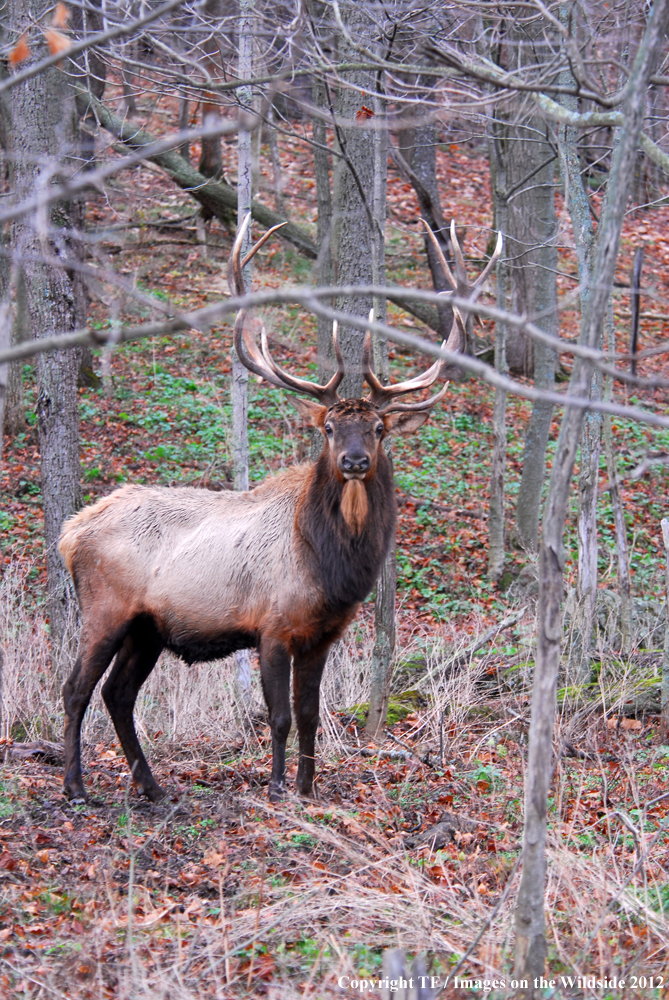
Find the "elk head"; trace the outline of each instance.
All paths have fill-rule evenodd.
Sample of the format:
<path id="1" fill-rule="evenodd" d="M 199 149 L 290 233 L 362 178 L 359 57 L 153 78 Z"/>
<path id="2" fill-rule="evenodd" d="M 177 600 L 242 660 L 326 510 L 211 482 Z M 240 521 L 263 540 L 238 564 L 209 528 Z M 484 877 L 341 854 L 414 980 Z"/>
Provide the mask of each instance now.
<path id="1" fill-rule="evenodd" d="M 433 406 L 445 396 L 448 385 L 427 399 L 411 402 L 401 402 L 399 396 L 429 388 L 443 375 L 447 363 L 438 358 L 424 374 L 393 385 L 383 385 L 374 372 L 371 363 L 371 331 L 366 332 L 362 355 L 363 378 L 371 390 L 366 399 L 341 399 L 337 391 L 345 375 L 344 360 L 337 340 L 337 323 L 333 323 L 333 342 L 337 370 L 324 386 L 295 376 L 280 368 L 271 356 L 266 330 L 262 325 L 260 346 L 245 323 L 246 311 L 240 310 L 235 321 L 234 344 L 239 358 L 246 368 L 271 384 L 301 394 L 291 400 L 306 421 L 322 433 L 324 440 L 322 457 L 326 456 L 335 477 L 343 486 L 341 506 L 345 519 L 353 531 L 359 531 L 367 516 L 367 495 L 363 484 L 374 478 L 381 451 L 381 442 L 391 433 L 407 434 L 416 430 L 426 421 Z M 230 268 L 230 288 L 237 294 L 244 294 L 243 267 L 277 228 L 269 230 L 242 261 L 241 247 L 250 219 L 248 215 L 233 245 Z M 441 346 L 450 350 L 459 350 L 464 334 L 463 319 L 456 309 L 450 337 Z"/>

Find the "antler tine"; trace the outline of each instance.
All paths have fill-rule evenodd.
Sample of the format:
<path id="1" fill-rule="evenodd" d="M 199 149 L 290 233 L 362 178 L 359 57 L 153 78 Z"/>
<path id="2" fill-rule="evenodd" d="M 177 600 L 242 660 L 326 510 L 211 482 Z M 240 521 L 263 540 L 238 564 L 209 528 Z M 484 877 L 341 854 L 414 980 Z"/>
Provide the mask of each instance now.
<path id="1" fill-rule="evenodd" d="M 444 270 L 447 279 L 451 284 L 453 291 L 457 286 L 456 280 L 452 272 L 434 232 L 427 222 L 421 216 L 421 221 L 425 227 L 426 233 L 437 255 L 441 265 Z"/>
<path id="2" fill-rule="evenodd" d="M 279 368 L 272 358 L 269 349 L 267 334 L 263 324 L 261 331 L 262 349 L 259 349 L 254 336 L 245 330 L 246 309 L 240 309 L 235 320 L 234 333 L 234 346 L 240 360 L 245 367 L 274 386 L 313 396 L 323 403 L 330 406 L 339 400 L 337 389 L 344 376 L 344 361 L 337 342 L 335 323 L 333 337 L 337 368 L 336 372 L 327 384 L 323 386 L 291 375 Z M 274 233 L 287 223 L 281 223 L 269 229 L 240 261 L 241 247 L 251 222 L 251 213 L 247 213 L 234 240 L 228 271 L 228 279 L 232 294 L 245 295 L 243 268 Z"/>
<path id="3" fill-rule="evenodd" d="M 285 221 L 274 226 L 267 231 L 248 252 L 241 263 L 242 270 L 252 259 L 270 237 L 276 232 L 288 224 L 289 222 Z M 246 219 L 250 219 L 251 213 L 248 213 Z"/>
<path id="4" fill-rule="evenodd" d="M 368 400 L 383 412 L 387 412 L 393 399 L 397 396 L 419 390 L 431 386 L 438 378 L 444 365 L 441 359 L 437 359 L 426 372 L 403 382 L 390 385 L 383 385 L 378 379 L 371 368 L 370 362 L 371 346 L 371 332 L 367 331 L 363 348 L 363 356 L 362 360 L 363 376 L 371 390 Z M 441 346 L 445 348 L 448 344 L 444 341 Z M 370 323 L 373 317 L 370 312 Z"/>
<path id="5" fill-rule="evenodd" d="M 467 275 L 465 262 L 463 254 L 456 234 L 455 221 L 451 220 L 450 232 L 456 271 L 457 285 L 463 284 L 468 285 Z"/>
<path id="6" fill-rule="evenodd" d="M 372 355 L 372 337 L 371 330 L 367 329 L 363 343 L 362 360 L 362 370 L 363 378 L 371 388 L 370 401 L 380 394 L 382 398 L 385 388 L 376 375 L 373 370 L 371 361 Z M 372 308 L 369 313 L 369 323 L 371 324 L 374 320 L 374 309 Z"/>
<path id="7" fill-rule="evenodd" d="M 337 369 L 332 377 L 326 385 L 321 385 L 289 374 L 279 367 L 271 356 L 266 330 L 263 325 L 261 333 L 262 353 L 264 361 L 273 375 L 275 380 L 274 384 L 278 384 L 281 379 L 282 387 L 316 397 L 323 405 L 333 406 L 339 399 L 337 389 L 344 376 L 344 361 L 337 340 L 336 322 L 333 326 L 333 340 L 337 364 Z"/>
<path id="8" fill-rule="evenodd" d="M 387 406 L 383 407 L 383 413 L 400 412 L 412 412 L 430 409 L 445 396 L 449 383 L 447 382 L 439 392 L 425 400 L 409 403 L 394 402 L 390 399 Z M 454 322 L 448 340 L 442 343 L 442 349 L 453 351 L 459 351 L 465 335 L 465 326 L 460 312 L 454 307 Z M 447 369 L 448 362 L 443 359 L 437 359 L 426 375 L 436 369 L 436 374 L 432 382 Z M 397 385 L 383 388 L 393 390 L 398 389 Z M 407 382 L 401 384 L 405 386 L 411 384 Z M 420 387 L 427 387 L 430 383 Z M 419 380 L 414 378 L 413 383 Z"/>
<path id="9" fill-rule="evenodd" d="M 491 257 L 484 269 L 473 283 L 473 289 L 480 289 L 483 285 L 500 257 L 503 247 L 504 241 L 502 232 L 500 230 L 497 235 L 497 239 L 495 248 Z"/>
<path id="10" fill-rule="evenodd" d="M 248 335 L 243 326 L 244 318 L 240 312 L 236 321 L 234 331 L 234 346 L 240 360 L 245 367 L 258 376 L 279 388 L 292 388 L 268 366 L 253 337 Z"/>
<path id="11" fill-rule="evenodd" d="M 443 399 L 449 387 L 449 382 L 446 382 L 442 389 L 436 394 L 425 400 L 412 403 L 394 403 L 383 409 L 383 413 L 404 412 L 415 412 L 432 408 L 438 402 Z"/>

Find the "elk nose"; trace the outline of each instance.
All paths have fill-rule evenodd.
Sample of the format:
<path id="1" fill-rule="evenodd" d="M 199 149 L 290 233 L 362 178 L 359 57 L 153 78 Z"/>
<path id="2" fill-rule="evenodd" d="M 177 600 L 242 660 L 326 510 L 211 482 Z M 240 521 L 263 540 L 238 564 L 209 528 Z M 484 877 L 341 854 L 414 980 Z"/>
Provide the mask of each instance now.
<path id="1" fill-rule="evenodd" d="M 362 452 L 352 452 L 344 455 L 342 462 L 342 470 L 346 473 L 362 473 L 367 472 L 370 466 L 370 461 L 369 456 Z"/>

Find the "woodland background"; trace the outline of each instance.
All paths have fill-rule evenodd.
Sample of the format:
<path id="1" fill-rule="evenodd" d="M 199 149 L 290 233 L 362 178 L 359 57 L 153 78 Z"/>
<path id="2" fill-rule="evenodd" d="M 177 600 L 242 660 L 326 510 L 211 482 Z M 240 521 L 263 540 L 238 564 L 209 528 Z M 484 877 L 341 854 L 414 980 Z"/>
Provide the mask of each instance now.
<path id="1" fill-rule="evenodd" d="M 554 976 L 638 977 L 630 996 L 666 997 L 669 918 L 666 560 L 663 538 L 669 447 L 666 383 L 668 173 L 666 4 L 544 3 L 263 3 L 57 4 L 12 0 L 2 7 L 0 357 L 3 440 L 0 516 L 3 765 L 0 788 L 0 986 L 10 997 L 324 997 L 341 994 L 338 977 L 376 978 L 403 954 L 424 956 L 433 975 L 509 980 L 545 968 Z M 255 237 L 279 219 L 291 220 L 254 261 L 253 287 L 275 358 L 293 372 L 327 373 L 331 322 L 318 304 L 363 319 L 375 308 L 377 368 L 394 381 L 426 366 L 411 344 L 436 352 L 450 325 L 449 277 L 423 235 L 430 225 L 456 274 L 456 297 L 469 319 L 466 356 L 453 359 L 447 400 L 419 434 L 393 443 L 399 510 L 398 551 L 326 670 L 318 754 L 319 800 L 270 806 L 265 799 L 271 752 L 254 657 L 189 667 L 165 654 L 139 697 L 138 731 L 170 800 L 157 807 L 138 801 L 99 694 L 88 711 L 84 734 L 90 803 L 73 807 L 61 797 L 61 687 L 76 651 L 77 607 L 54 546 L 63 518 L 127 481 L 237 489 L 313 453 L 314 443 L 284 393 L 244 378 L 232 356 L 226 268 L 238 219 L 252 206 Z M 453 218 L 471 283 L 504 233 L 503 256 L 474 311 L 450 234 Z M 359 394 L 360 329 L 341 323 L 352 394 Z M 552 996 L 621 997 L 621 991 L 562 985 Z M 48 337 L 67 337 L 68 349 L 33 354 Z M 358 291 L 315 299 L 312 289 L 352 285 Z M 600 407 L 589 411 L 563 405 L 567 391 Z"/>

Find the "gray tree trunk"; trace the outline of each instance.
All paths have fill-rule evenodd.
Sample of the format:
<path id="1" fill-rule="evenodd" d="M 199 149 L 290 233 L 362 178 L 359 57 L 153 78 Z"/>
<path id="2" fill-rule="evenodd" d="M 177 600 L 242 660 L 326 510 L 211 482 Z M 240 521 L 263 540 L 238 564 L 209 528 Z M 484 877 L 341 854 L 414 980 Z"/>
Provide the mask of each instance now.
<path id="1" fill-rule="evenodd" d="M 661 687 L 661 737 L 664 743 L 669 743 L 669 520 L 663 519 L 661 523 L 665 553 L 666 567 L 665 584 L 666 588 L 665 603 L 665 628 Z"/>
<path id="2" fill-rule="evenodd" d="M 323 118 L 316 113 L 312 122 L 312 133 L 315 144 L 313 150 L 317 205 L 317 257 L 315 271 L 316 284 L 325 287 L 332 284 L 332 195 L 330 179 L 330 156 L 327 151 L 327 129 Z M 332 327 L 330 319 L 320 316 L 317 318 L 318 328 L 318 345 L 319 381 L 324 384 L 333 372 Z M 325 114 L 328 110 L 326 88 L 322 80 L 315 78 L 312 89 L 312 99 L 315 108 Z M 316 439 L 319 453 L 322 437 L 319 432 Z M 314 8 L 323 6 L 318 4 Z"/>
<path id="3" fill-rule="evenodd" d="M 562 630 L 561 609 L 564 558 L 563 537 L 571 481 L 582 422 L 582 410 L 565 406 L 544 516 L 539 558 L 539 598 L 536 651 L 525 797 L 522 873 L 515 915 L 516 941 L 515 977 L 532 983 L 545 972 L 546 943 L 544 909 L 546 822 L 548 793 L 552 771 L 552 743 Z M 629 88 L 624 107 L 624 125 L 613 153 L 609 178 L 609 194 L 598 225 L 593 273 L 598 275 L 581 321 L 580 342 L 594 349 L 599 341 L 614 278 L 620 235 L 633 179 L 633 172 L 644 115 L 646 88 L 657 64 L 669 22 L 669 0 L 658 0 L 648 15 L 648 22 L 629 79 Z M 576 358 L 568 392 L 579 397 L 588 392 L 591 379 L 591 365 Z M 520 995 L 538 998 L 544 992 L 531 986 Z"/>
<path id="4" fill-rule="evenodd" d="M 506 418 L 506 392 L 496 387 L 493 408 L 493 451 L 491 464 L 488 530 L 488 577 L 498 583 L 503 575 L 505 553 L 505 478 L 507 441 Z M 493 115 L 488 142 L 495 221 L 496 227 L 505 234 L 508 228 L 508 217 L 506 197 L 507 179 L 504 141 L 498 132 L 499 124 Z M 498 321 L 495 325 L 495 369 L 504 374 L 509 370 L 506 355 L 507 331 L 506 324 Z M 508 309 L 508 264 L 506 259 L 501 259 L 497 266 L 497 280 L 496 299 L 498 308 L 504 310 Z"/>
<path id="5" fill-rule="evenodd" d="M 10 295 L 10 284 L 8 278 L 8 258 L 4 255 L 0 260 L 0 351 L 8 350 L 12 343 L 12 329 L 13 325 Z M 3 429 L 6 425 L 5 415 L 8 396 L 8 386 L 10 365 L 3 362 L 0 366 L 0 467 L 2 462 L 4 438 Z"/>
<path id="6" fill-rule="evenodd" d="M 578 515 L 577 522 L 578 568 L 576 603 L 569 654 L 569 679 L 575 684 L 587 684 L 590 679 L 590 657 L 597 585 L 596 505 L 602 421 L 600 413 L 586 413 L 581 433 L 580 468 L 578 486 Z M 558 132 L 558 145 L 562 178 L 565 189 L 575 242 L 579 274 L 579 291 L 582 312 L 586 311 L 591 289 L 595 248 L 595 238 L 588 197 L 583 182 L 577 145 L 578 135 L 575 129 L 559 127 Z M 601 378 L 593 377 L 589 392 L 596 398 L 601 398 Z M 577 99 L 569 95 L 563 98 L 563 102 L 571 111 L 577 108 Z M 565 85 L 573 84 L 573 76 L 566 70 L 560 78 Z M 563 6 L 561 17 L 565 19 L 570 16 Z"/>
<path id="7" fill-rule="evenodd" d="M 231 385 L 232 407 L 233 462 L 234 489 L 244 491 L 249 489 L 248 395 L 248 371 L 240 361 L 233 346 L 232 351 L 232 378 Z M 238 135 L 237 225 L 241 226 L 252 206 L 252 171 L 251 132 L 240 128 Z M 249 79 L 253 71 L 253 28 L 254 0 L 243 0 L 240 4 L 239 33 L 239 57 L 238 70 L 240 78 Z M 251 664 L 248 650 L 240 650 L 235 655 L 237 671 L 236 684 L 238 695 L 245 705 L 249 703 L 251 686 Z M 237 92 L 241 106 L 250 106 L 252 97 L 250 88 L 244 87 Z M 241 249 L 242 259 L 251 247 L 251 226 Z M 251 285 L 251 267 L 247 265 L 244 276 L 247 290 Z"/>
<path id="8" fill-rule="evenodd" d="M 437 181 L 436 168 L 437 129 L 433 110 L 422 103 L 408 106 L 400 118 L 409 120 L 409 125 L 401 129 L 398 138 L 398 155 L 396 162 L 413 187 L 422 217 L 434 233 L 447 260 L 449 255 L 448 225 L 443 215 Z M 439 258 L 429 237 L 425 234 L 424 241 L 427 258 L 435 291 L 450 291 L 450 285 Z M 447 301 L 437 307 L 438 321 L 437 331 L 442 339 L 447 339 L 453 322 L 453 312 Z M 466 324 L 471 325 L 470 317 L 466 316 Z"/>
<path id="9" fill-rule="evenodd" d="M 72 585 L 56 547 L 63 521 L 77 510 L 81 503 L 77 382 L 81 352 L 76 349 L 39 355 L 37 362 L 38 386 L 37 413 L 47 570 L 49 622 L 54 666 L 62 671 L 73 653 L 73 626 L 78 615 Z M 63 203 L 53 206 L 44 221 L 24 218 L 13 226 L 13 253 L 20 259 L 25 273 L 28 311 L 33 335 L 42 338 L 75 330 L 81 309 L 81 295 L 68 264 L 76 263 L 78 247 L 72 231 L 73 206 Z M 56 156 L 63 162 L 78 152 L 78 122 L 68 78 L 64 70 L 52 67 L 12 89 L 14 185 L 18 200 L 32 194 Z M 13 0 L 9 7 L 12 27 L 19 35 L 38 19 L 43 19 L 51 6 L 44 0 L 30 6 L 22 0 Z"/>
<path id="10" fill-rule="evenodd" d="M 4 411 L 4 432 L 7 438 L 12 438 L 27 429 L 23 381 L 23 361 L 16 361 L 9 364 Z M 15 268 L 16 276 L 16 285 L 14 315 L 14 321 L 12 325 L 12 347 L 29 338 L 30 334 L 25 279 L 23 268 L 19 266 Z"/>
<path id="11" fill-rule="evenodd" d="M 631 593 L 631 586 L 625 515 L 620 494 L 613 434 L 611 414 L 603 414 L 602 425 L 602 438 L 606 459 L 609 484 L 609 494 L 613 514 L 616 543 L 618 590 L 620 605 L 620 613 L 621 651 L 628 652 L 630 645 L 633 607 Z M 605 341 L 607 351 L 615 350 L 614 322 L 612 304 L 610 304 L 607 314 Z M 613 393 L 612 379 L 607 376 L 605 383 L 604 398 L 611 401 Z"/>
<path id="12" fill-rule="evenodd" d="M 343 74 L 347 85 L 340 86 L 336 101 L 336 146 L 342 156 L 335 161 L 333 187 L 332 256 L 335 284 L 371 284 L 373 279 L 374 229 L 373 210 L 374 168 L 374 130 L 367 126 L 363 106 L 369 107 L 372 102 L 376 82 L 372 71 L 356 70 Z M 361 357 L 364 334 L 359 330 L 339 324 L 339 340 L 346 367 L 346 374 L 339 393 L 344 397 L 360 397 L 362 393 Z M 347 4 L 340 9 L 347 34 L 361 45 L 372 45 L 375 28 L 370 12 L 362 5 Z M 358 295 L 339 298 L 335 306 L 344 312 L 359 316 L 367 316 L 372 305 L 371 296 Z M 359 54 L 344 32 L 339 35 L 339 57 L 341 61 L 358 62 Z"/>
<path id="13" fill-rule="evenodd" d="M 516 300 L 511 306 L 539 317 L 541 328 L 556 337 L 559 331 L 559 319 L 557 299 L 557 221 L 555 205 L 554 166 L 551 162 L 538 171 L 510 201 L 509 212 L 514 221 L 513 231 L 518 235 L 524 222 L 526 238 L 531 241 L 526 257 L 527 267 L 516 277 Z M 521 481 L 517 500 L 515 524 L 519 542 L 530 551 L 537 550 L 542 490 L 546 472 L 546 453 L 553 411 L 552 405 L 543 401 L 535 401 L 525 437 Z M 550 391 L 554 389 L 556 360 L 555 352 L 544 344 L 534 343 L 533 348 L 533 375 L 536 388 Z M 543 137 L 543 141 L 523 143 L 529 155 L 524 167 L 526 175 L 547 159 L 551 152 L 545 129 L 539 130 L 539 121 L 533 120 L 537 130 L 535 137 Z"/>
<path id="14" fill-rule="evenodd" d="M 377 585 L 375 603 L 375 641 L 372 654 L 370 700 L 365 732 L 368 739 L 378 738 L 386 723 L 389 695 L 394 663 L 395 643 L 395 613 L 397 580 L 396 559 L 396 543 L 394 539 L 383 566 Z M 375 128 L 373 135 L 374 162 L 373 203 L 373 285 L 380 286 L 385 285 L 385 236 L 388 142 L 385 100 L 378 95 L 374 98 Z M 387 339 L 374 336 L 374 367 L 383 382 L 390 381 Z M 384 298 L 374 297 L 374 317 L 382 322 L 386 322 L 386 302 Z M 392 462 L 390 441 L 386 449 Z"/>

